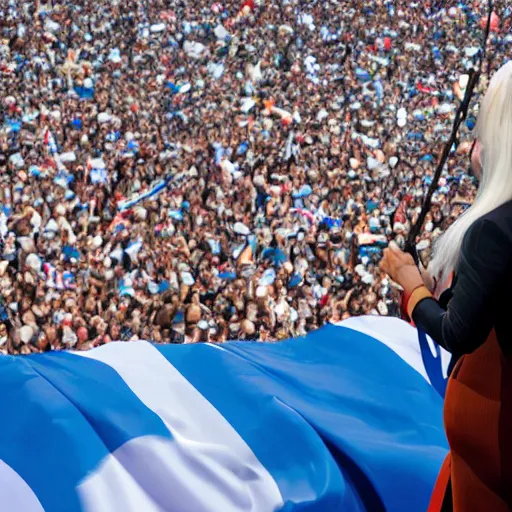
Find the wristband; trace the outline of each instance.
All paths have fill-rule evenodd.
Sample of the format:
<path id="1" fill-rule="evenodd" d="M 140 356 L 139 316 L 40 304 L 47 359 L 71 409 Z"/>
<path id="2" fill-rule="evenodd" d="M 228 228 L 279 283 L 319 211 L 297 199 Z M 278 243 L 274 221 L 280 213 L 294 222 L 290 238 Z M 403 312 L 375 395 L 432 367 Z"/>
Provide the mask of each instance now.
<path id="1" fill-rule="evenodd" d="M 427 298 L 433 298 L 431 292 L 423 285 L 416 288 L 410 295 L 406 303 L 405 302 L 405 307 L 408 317 L 412 320 L 412 315 L 416 306 L 423 300 Z"/>
<path id="2" fill-rule="evenodd" d="M 401 305 L 402 319 L 406 320 L 407 321 L 412 321 L 412 317 L 411 319 L 408 314 L 408 310 L 407 306 L 412 295 L 417 289 L 422 287 L 425 285 L 418 285 L 418 286 L 408 293 L 404 291 L 402 294 L 401 301 Z"/>

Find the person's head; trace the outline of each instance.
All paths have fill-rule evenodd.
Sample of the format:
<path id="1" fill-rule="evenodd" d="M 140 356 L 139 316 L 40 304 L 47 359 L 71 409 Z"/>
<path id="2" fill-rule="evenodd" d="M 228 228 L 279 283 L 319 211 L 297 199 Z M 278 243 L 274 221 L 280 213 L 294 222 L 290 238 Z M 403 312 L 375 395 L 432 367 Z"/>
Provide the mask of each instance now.
<path id="1" fill-rule="evenodd" d="M 114 323 L 112 324 L 111 325 L 109 331 L 111 337 L 115 340 L 119 339 L 120 335 L 120 327 L 118 324 Z"/>
<path id="2" fill-rule="evenodd" d="M 87 328 L 83 326 L 82 326 L 77 329 L 77 335 L 78 339 L 81 344 L 86 342 L 87 341 L 89 336 L 88 333 Z"/>
<path id="3" fill-rule="evenodd" d="M 451 225 L 435 246 L 434 256 L 429 268 L 431 275 L 442 283 L 455 269 L 459 259 L 463 239 L 466 232 L 476 220 L 499 206 L 512 199 L 512 61 L 511 60 L 496 72 L 491 81 L 487 92 L 481 104 L 476 130 L 477 139 L 481 147 L 481 172 L 479 189 L 473 205 Z M 473 165 L 478 175 L 478 165 Z"/>

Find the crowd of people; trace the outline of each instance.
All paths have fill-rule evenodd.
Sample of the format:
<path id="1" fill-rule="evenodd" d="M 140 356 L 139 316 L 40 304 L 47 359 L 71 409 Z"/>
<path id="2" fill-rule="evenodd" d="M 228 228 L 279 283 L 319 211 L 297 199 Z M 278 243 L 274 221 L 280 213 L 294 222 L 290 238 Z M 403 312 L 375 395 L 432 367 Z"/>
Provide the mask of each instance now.
<path id="1" fill-rule="evenodd" d="M 402 244 L 417 217 L 471 71 L 479 57 L 487 2 L 472 1 L 330 0 L 222 0 L 210 3 L 197 0 L 99 0 L 95 2 L 1 0 L 0 53 L 0 300 L 0 351 L 22 354 L 53 349 L 85 349 L 112 341 L 144 339 L 156 342 L 221 342 L 232 339 L 277 340 L 304 334 L 325 324 L 360 314 L 398 315 L 400 290 L 377 269 L 381 251 L 390 239 Z M 512 46 L 509 8 L 504 7 L 495 15 L 481 83 L 457 144 L 452 151 L 417 246 L 423 264 L 427 264 L 434 239 L 470 204 L 476 190 L 468 169 L 468 147 L 487 73 L 504 62 Z"/>

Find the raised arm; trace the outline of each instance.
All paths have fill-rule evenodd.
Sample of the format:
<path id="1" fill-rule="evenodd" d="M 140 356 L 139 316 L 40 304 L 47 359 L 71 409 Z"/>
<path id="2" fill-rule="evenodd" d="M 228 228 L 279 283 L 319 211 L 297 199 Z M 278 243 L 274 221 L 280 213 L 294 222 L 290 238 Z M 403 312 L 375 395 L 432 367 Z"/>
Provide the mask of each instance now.
<path id="1" fill-rule="evenodd" d="M 439 344 L 449 351 L 458 355 L 472 352 L 485 342 L 494 324 L 494 310 L 501 286 L 508 282 L 507 278 L 512 252 L 512 242 L 503 230 L 493 221 L 486 219 L 479 219 L 468 231 L 464 239 L 452 297 L 446 311 L 442 308 L 424 285 L 421 275 L 410 256 L 393 246 L 386 250 L 381 266 L 391 277 L 403 287 L 408 298 L 407 309 L 409 317 Z"/>
<path id="2" fill-rule="evenodd" d="M 460 355 L 472 352 L 485 342 L 494 324 L 495 305 L 501 286 L 507 282 L 506 276 L 509 271 L 509 264 L 512 254 L 510 240 L 494 222 L 485 219 L 477 221 L 468 231 L 463 242 L 460 261 L 457 270 L 453 295 L 445 312 L 432 297 L 421 298 L 417 303 L 412 302 L 408 304 L 408 310 L 416 325 L 420 327 L 438 343 L 449 351 Z"/>

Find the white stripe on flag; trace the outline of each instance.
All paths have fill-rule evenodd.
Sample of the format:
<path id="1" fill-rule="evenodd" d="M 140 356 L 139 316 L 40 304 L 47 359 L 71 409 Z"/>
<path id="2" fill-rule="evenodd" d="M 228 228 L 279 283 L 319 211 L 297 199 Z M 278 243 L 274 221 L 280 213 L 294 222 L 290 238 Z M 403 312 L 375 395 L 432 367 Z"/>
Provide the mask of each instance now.
<path id="1" fill-rule="evenodd" d="M 144 404 L 161 418 L 173 436 L 172 440 L 149 437 L 135 439 L 125 444 L 108 457 L 97 471 L 83 482 L 79 491 L 88 512 L 118 510 L 120 495 L 124 497 L 122 510 L 126 512 L 161 510 L 184 512 L 220 511 L 225 512 L 260 512 L 273 511 L 283 506 L 283 499 L 276 483 L 245 442 L 227 421 L 151 344 L 144 342 L 112 343 L 88 352 L 81 352 L 76 354 L 104 362 L 114 369 Z"/>
<path id="2" fill-rule="evenodd" d="M 166 460 L 162 471 L 162 462 L 169 456 L 169 448 L 164 439 L 143 437 L 134 439 L 126 443 L 102 461 L 101 465 L 79 485 L 78 490 L 84 512 L 115 512 L 119 511 L 134 512 L 138 511 L 151 512 L 159 512 L 163 510 L 172 510 L 172 507 L 157 506 L 158 493 L 163 494 L 158 487 L 162 485 L 162 476 L 169 477 L 169 469 L 165 468 Z M 150 483 L 138 479 L 148 479 Z"/>
<path id="3" fill-rule="evenodd" d="M 16 511 L 23 512 L 45 512 L 38 499 L 32 490 L 19 474 L 10 467 L 4 461 L 0 460 L 0 480 L 1 484 L 0 495 L 0 512 L 12 512 Z"/>
<path id="4" fill-rule="evenodd" d="M 422 358 L 417 329 L 406 322 L 394 317 L 370 316 L 353 317 L 336 324 L 339 326 L 349 328 L 367 335 L 378 340 L 390 348 L 406 362 L 417 371 L 431 384 L 429 377 Z M 446 378 L 451 355 L 443 349 L 441 349 L 441 360 L 443 375 Z M 427 336 L 429 346 L 434 357 L 436 356 L 432 340 Z"/>

